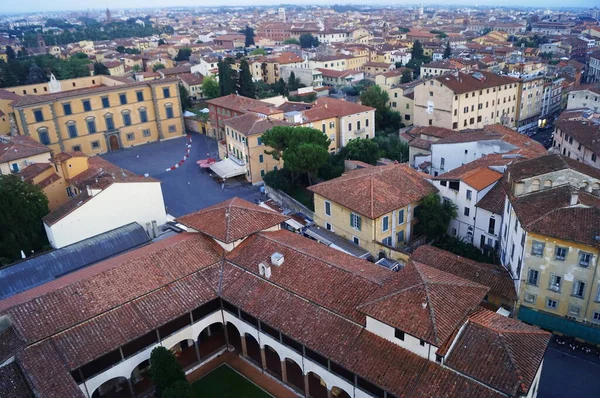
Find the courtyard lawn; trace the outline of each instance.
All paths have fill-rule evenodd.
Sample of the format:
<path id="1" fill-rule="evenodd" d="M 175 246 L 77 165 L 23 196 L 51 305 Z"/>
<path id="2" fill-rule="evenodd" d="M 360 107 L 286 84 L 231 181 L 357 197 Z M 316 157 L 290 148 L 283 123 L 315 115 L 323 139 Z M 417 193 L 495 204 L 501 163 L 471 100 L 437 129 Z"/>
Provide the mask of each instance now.
<path id="1" fill-rule="evenodd" d="M 221 365 L 197 381 L 191 384 L 196 398 L 212 398 L 216 397 L 223 398 L 271 398 L 272 396 L 241 375 L 230 367 L 226 365 Z"/>

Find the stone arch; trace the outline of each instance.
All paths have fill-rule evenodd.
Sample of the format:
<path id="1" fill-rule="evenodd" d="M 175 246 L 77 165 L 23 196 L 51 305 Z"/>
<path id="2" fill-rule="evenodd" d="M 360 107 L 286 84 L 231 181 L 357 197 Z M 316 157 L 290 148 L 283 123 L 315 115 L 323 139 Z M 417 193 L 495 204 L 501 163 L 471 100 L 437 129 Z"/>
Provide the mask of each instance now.
<path id="1" fill-rule="evenodd" d="M 304 395 L 304 375 L 301 367 L 295 360 L 288 358 L 284 358 L 284 364 L 286 371 L 286 379 L 285 383 L 293 389 L 298 392 Z"/>
<path id="2" fill-rule="evenodd" d="M 169 348 L 174 354 L 182 368 L 185 369 L 197 363 L 198 363 L 199 359 L 196 353 L 195 341 L 192 339 L 186 339 L 181 340 L 170 347 Z"/>
<path id="3" fill-rule="evenodd" d="M 242 352 L 241 337 L 240 330 L 232 323 L 227 321 L 226 327 L 227 337 L 229 345 L 234 348 L 234 350 L 240 353 Z"/>
<path id="4" fill-rule="evenodd" d="M 104 382 L 95 389 L 92 395 L 92 398 L 110 397 L 127 398 L 133 397 L 132 396 L 128 385 L 127 378 L 122 376 L 118 376 L 107 380 Z"/>
<path id="5" fill-rule="evenodd" d="M 589 185 L 588 181 L 582 181 L 580 185 L 580 189 L 587 191 L 589 186 Z"/>
<path id="6" fill-rule="evenodd" d="M 531 184 L 530 191 L 533 192 L 538 191 L 540 188 L 540 180 L 538 179 L 534 179 Z"/>
<path id="7" fill-rule="evenodd" d="M 309 389 L 308 394 L 310 397 L 317 398 L 327 398 L 327 392 L 328 388 L 325 380 L 315 372 L 310 371 L 307 373 L 308 381 L 308 385 Z"/>
<path id="8" fill-rule="evenodd" d="M 552 180 L 548 179 L 546 180 L 545 180 L 544 184 L 544 188 L 550 188 L 554 185 L 553 184 Z"/>
<path id="9" fill-rule="evenodd" d="M 197 340 L 201 360 L 202 359 L 207 358 L 216 352 L 226 347 L 225 329 L 223 324 L 220 322 L 214 322 L 203 329 L 198 336 Z"/>
<path id="10" fill-rule="evenodd" d="M 277 351 L 272 347 L 266 344 L 263 349 L 264 349 L 265 361 L 265 370 L 275 377 L 279 380 L 282 380 L 282 372 L 281 359 Z"/>
<path id="11" fill-rule="evenodd" d="M 258 341 L 251 335 L 246 332 L 244 336 L 245 340 L 247 357 L 257 365 L 262 368 L 261 348 Z"/>
<path id="12" fill-rule="evenodd" d="M 149 391 L 153 388 L 153 383 L 149 373 L 150 365 L 149 359 L 146 359 L 136 366 L 132 371 L 130 377 L 134 392 L 136 395 L 142 395 Z"/>
<path id="13" fill-rule="evenodd" d="M 342 388 L 337 386 L 335 386 L 331 388 L 331 393 L 332 397 L 339 398 L 351 398 L 351 395 Z"/>

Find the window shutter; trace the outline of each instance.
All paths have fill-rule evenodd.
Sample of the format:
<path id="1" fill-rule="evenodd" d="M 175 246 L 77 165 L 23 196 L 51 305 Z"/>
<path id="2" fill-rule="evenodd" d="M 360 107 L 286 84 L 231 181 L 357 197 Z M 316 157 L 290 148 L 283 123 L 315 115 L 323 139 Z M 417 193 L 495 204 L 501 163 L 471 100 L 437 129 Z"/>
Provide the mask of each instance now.
<path id="1" fill-rule="evenodd" d="M 357 228 L 360 232 L 361 228 L 361 216 L 357 215 L 356 218 L 357 216 Z"/>
<path id="2" fill-rule="evenodd" d="M 350 213 L 350 225 L 352 228 L 353 224 L 353 213 Z"/>

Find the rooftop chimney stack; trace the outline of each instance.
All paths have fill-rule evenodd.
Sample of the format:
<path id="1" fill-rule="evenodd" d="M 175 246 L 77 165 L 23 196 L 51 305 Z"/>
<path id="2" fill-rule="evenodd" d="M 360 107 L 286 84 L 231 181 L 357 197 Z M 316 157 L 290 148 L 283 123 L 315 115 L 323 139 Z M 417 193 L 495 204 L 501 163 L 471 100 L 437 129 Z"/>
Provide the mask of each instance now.
<path id="1" fill-rule="evenodd" d="M 578 192 L 571 192 L 570 203 L 571 206 L 574 206 L 578 204 Z"/>

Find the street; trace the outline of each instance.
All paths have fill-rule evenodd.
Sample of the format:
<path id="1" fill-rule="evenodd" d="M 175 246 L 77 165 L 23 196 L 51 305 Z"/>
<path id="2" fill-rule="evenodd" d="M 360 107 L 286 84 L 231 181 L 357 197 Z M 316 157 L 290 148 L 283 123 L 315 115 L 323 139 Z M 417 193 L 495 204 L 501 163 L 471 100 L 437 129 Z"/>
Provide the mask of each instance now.
<path id="1" fill-rule="evenodd" d="M 203 170 L 196 164 L 197 160 L 213 157 L 217 158 L 217 144 L 215 140 L 204 135 L 191 133 L 192 138 L 190 155 L 183 164 L 174 170 L 165 171 L 182 160 L 186 152 L 187 138 L 183 137 L 167 141 L 150 143 L 102 155 L 107 161 L 140 175 L 147 173 L 152 177 L 160 180 L 164 199 L 168 214 L 177 217 L 237 196 L 252 202 L 259 197 L 259 187 L 254 187 L 238 180 L 229 180 L 222 191 L 221 185 L 209 176 L 210 170 Z"/>

